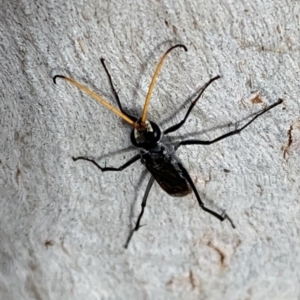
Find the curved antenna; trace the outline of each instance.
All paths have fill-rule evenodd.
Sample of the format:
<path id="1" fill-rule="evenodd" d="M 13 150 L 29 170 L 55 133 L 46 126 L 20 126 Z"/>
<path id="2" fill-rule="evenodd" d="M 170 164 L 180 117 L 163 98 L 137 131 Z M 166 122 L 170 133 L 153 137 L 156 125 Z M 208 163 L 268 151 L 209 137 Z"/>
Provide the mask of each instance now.
<path id="1" fill-rule="evenodd" d="M 180 47 L 187 51 L 187 47 L 182 44 L 177 44 L 169 49 L 163 56 L 160 61 L 156 69 L 149 87 L 145 102 L 143 110 L 141 119 L 141 123 L 142 127 L 144 127 L 147 116 L 148 107 L 149 107 L 150 100 L 154 86 L 154 85 L 164 62 L 168 54 L 174 49 L 178 47 Z"/>
<path id="2" fill-rule="evenodd" d="M 57 75 L 53 77 L 53 81 L 56 85 L 56 79 L 59 78 L 63 79 L 67 81 L 76 86 L 76 87 L 90 95 L 90 96 L 112 111 L 124 120 L 135 128 L 137 128 L 137 126 L 134 121 L 124 114 L 119 110 L 105 100 L 101 97 L 83 85 L 74 80 L 74 79 L 60 75 Z"/>

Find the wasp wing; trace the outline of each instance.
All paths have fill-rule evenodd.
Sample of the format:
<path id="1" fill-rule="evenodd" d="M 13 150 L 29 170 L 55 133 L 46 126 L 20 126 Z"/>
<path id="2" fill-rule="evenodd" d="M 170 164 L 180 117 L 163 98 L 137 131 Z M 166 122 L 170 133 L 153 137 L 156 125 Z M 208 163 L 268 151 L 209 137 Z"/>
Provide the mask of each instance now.
<path id="1" fill-rule="evenodd" d="M 146 166 L 149 171 L 153 176 L 162 189 L 170 195 L 174 197 L 182 197 L 190 193 L 191 193 L 191 188 L 186 179 L 182 173 L 179 163 L 170 161 L 164 163 L 157 168 L 150 164 L 146 164 Z"/>

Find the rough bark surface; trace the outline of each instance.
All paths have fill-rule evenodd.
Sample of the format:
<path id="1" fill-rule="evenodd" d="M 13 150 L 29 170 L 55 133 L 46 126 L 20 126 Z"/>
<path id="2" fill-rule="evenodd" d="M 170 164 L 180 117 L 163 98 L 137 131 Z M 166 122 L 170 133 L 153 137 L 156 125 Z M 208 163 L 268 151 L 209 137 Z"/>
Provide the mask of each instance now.
<path id="1" fill-rule="evenodd" d="M 300 47 L 300 1 L 268 0 L 240 1 L 203 0 L 185 1 L 84 1 L 14 1 L 2 0 L 0 12 L 0 233 L 0 299 L 87 299 L 253 299 L 299 299 L 300 295 L 300 199 L 300 107 L 299 103 Z M 212 77 L 219 74 L 222 78 L 209 87 L 195 108 L 186 125 L 171 136 L 171 142 L 188 137 L 204 139 L 216 137 L 240 124 L 253 113 L 282 97 L 284 103 L 253 123 L 245 132 L 210 146 L 189 146 L 180 148 L 178 155 L 189 171 L 204 202 L 221 213 L 224 208 L 238 226 L 234 231 L 226 221 L 222 223 L 200 210 L 193 194 L 182 198 L 171 198 L 155 184 L 151 191 L 142 224 L 146 224 L 134 237 L 127 251 L 123 247 L 131 226 L 137 218 L 149 175 L 143 173 L 144 167 L 138 162 L 121 173 L 102 173 L 93 165 L 83 161 L 73 162 L 72 156 L 86 155 L 103 164 L 118 166 L 135 154 L 137 150 L 129 148 L 131 127 L 88 96 L 60 79 L 55 86 L 51 80 L 54 74 L 68 75 L 90 87 L 110 102 L 116 104 L 100 59 L 104 57 L 123 105 L 131 114 L 140 115 L 152 74 L 161 55 L 176 42 L 188 46 L 188 53 L 178 49 L 171 53 L 162 69 L 150 105 L 149 118 L 164 128 L 182 119 L 194 93 Z"/>

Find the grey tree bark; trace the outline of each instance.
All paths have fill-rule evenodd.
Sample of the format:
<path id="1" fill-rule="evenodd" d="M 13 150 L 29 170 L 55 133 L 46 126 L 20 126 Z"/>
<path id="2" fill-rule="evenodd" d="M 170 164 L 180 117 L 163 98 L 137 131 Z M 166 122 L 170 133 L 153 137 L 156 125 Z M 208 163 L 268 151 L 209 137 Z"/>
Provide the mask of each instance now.
<path id="1" fill-rule="evenodd" d="M 291 0 L 213 1 L 115 1 L 2 1 L 0 13 L 0 114 L 1 118 L 0 139 L 0 299 L 224 299 L 300 299 L 300 226 L 299 195 L 300 153 L 299 79 L 300 69 L 299 32 L 300 2 Z M 224 208 L 238 226 L 234 231 L 227 222 L 221 223 L 200 209 L 193 194 L 183 198 L 171 198 L 155 184 L 150 194 L 141 229 L 134 237 L 127 251 L 123 247 L 131 226 L 137 218 L 149 174 L 143 173 L 144 168 L 139 162 L 121 173 L 102 173 L 91 164 L 80 161 L 72 162 L 72 156 L 84 155 L 96 159 L 101 164 L 119 166 L 137 152 L 130 147 L 130 126 L 92 99 L 64 81 L 52 82 L 54 74 L 70 76 L 88 86 L 108 101 L 116 105 L 108 80 L 100 62 L 101 56 L 105 59 L 124 107 L 132 114 L 140 116 L 150 80 L 160 56 L 174 43 L 184 43 L 190 50 L 186 53 L 179 49 L 171 53 L 162 69 L 150 105 L 149 118 L 164 128 L 181 120 L 195 92 L 213 76 L 222 75 L 203 95 L 185 126 L 172 135 L 171 142 L 187 137 L 206 139 L 216 137 L 240 124 L 253 113 L 282 98 L 284 103 L 253 123 L 245 132 L 210 146 L 188 146 L 180 148 L 178 155 L 190 173 L 205 204 L 221 212 Z"/>

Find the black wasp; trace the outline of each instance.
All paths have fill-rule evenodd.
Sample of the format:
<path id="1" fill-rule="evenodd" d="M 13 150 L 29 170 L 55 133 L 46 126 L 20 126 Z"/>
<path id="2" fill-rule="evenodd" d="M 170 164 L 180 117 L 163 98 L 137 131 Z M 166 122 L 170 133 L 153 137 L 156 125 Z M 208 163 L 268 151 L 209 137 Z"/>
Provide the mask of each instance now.
<path id="1" fill-rule="evenodd" d="M 250 121 L 243 126 L 212 140 L 198 140 L 194 139 L 184 140 L 178 143 L 170 149 L 162 142 L 163 136 L 176 131 L 185 123 L 189 115 L 206 88 L 214 81 L 221 77 L 217 76 L 209 80 L 201 90 L 199 94 L 191 104 L 185 116 L 182 121 L 162 131 L 158 125 L 151 121 L 147 120 L 147 113 L 151 95 L 157 78 L 164 61 L 169 53 L 174 49 L 179 47 L 187 51 L 187 48 L 181 43 L 170 48 L 162 57 L 157 67 L 148 90 L 141 118 L 135 117 L 125 112 L 121 104 L 118 94 L 115 89 L 110 75 L 102 57 L 101 62 L 108 77 L 114 96 L 117 101 L 119 109 L 118 109 L 87 88 L 71 78 L 60 75 L 54 76 L 53 80 L 55 84 L 57 78 L 61 78 L 69 82 L 85 92 L 122 118 L 133 127 L 131 134 L 131 141 L 133 145 L 139 149 L 139 153 L 119 167 L 102 167 L 92 159 L 80 156 L 72 159 L 75 161 L 80 160 L 85 160 L 91 162 L 103 172 L 108 171 L 121 171 L 140 159 L 151 174 L 141 205 L 142 208 L 136 223 L 127 240 L 125 246 L 126 249 L 134 233 L 140 228 L 140 224 L 144 211 L 149 193 L 155 180 L 165 192 L 174 197 L 181 197 L 187 195 L 193 191 L 201 208 L 221 221 L 228 220 L 233 228 L 235 227 L 232 221 L 226 213 L 219 214 L 211 210 L 204 205 L 194 184 L 188 172 L 182 164 L 176 158 L 174 154 L 180 146 L 189 145 L 210 145 L 231 136 L 239 133 L 247 127 L 256 119 L 263 114 L 281 103 L 281 99 L 257 113 Z"/>

